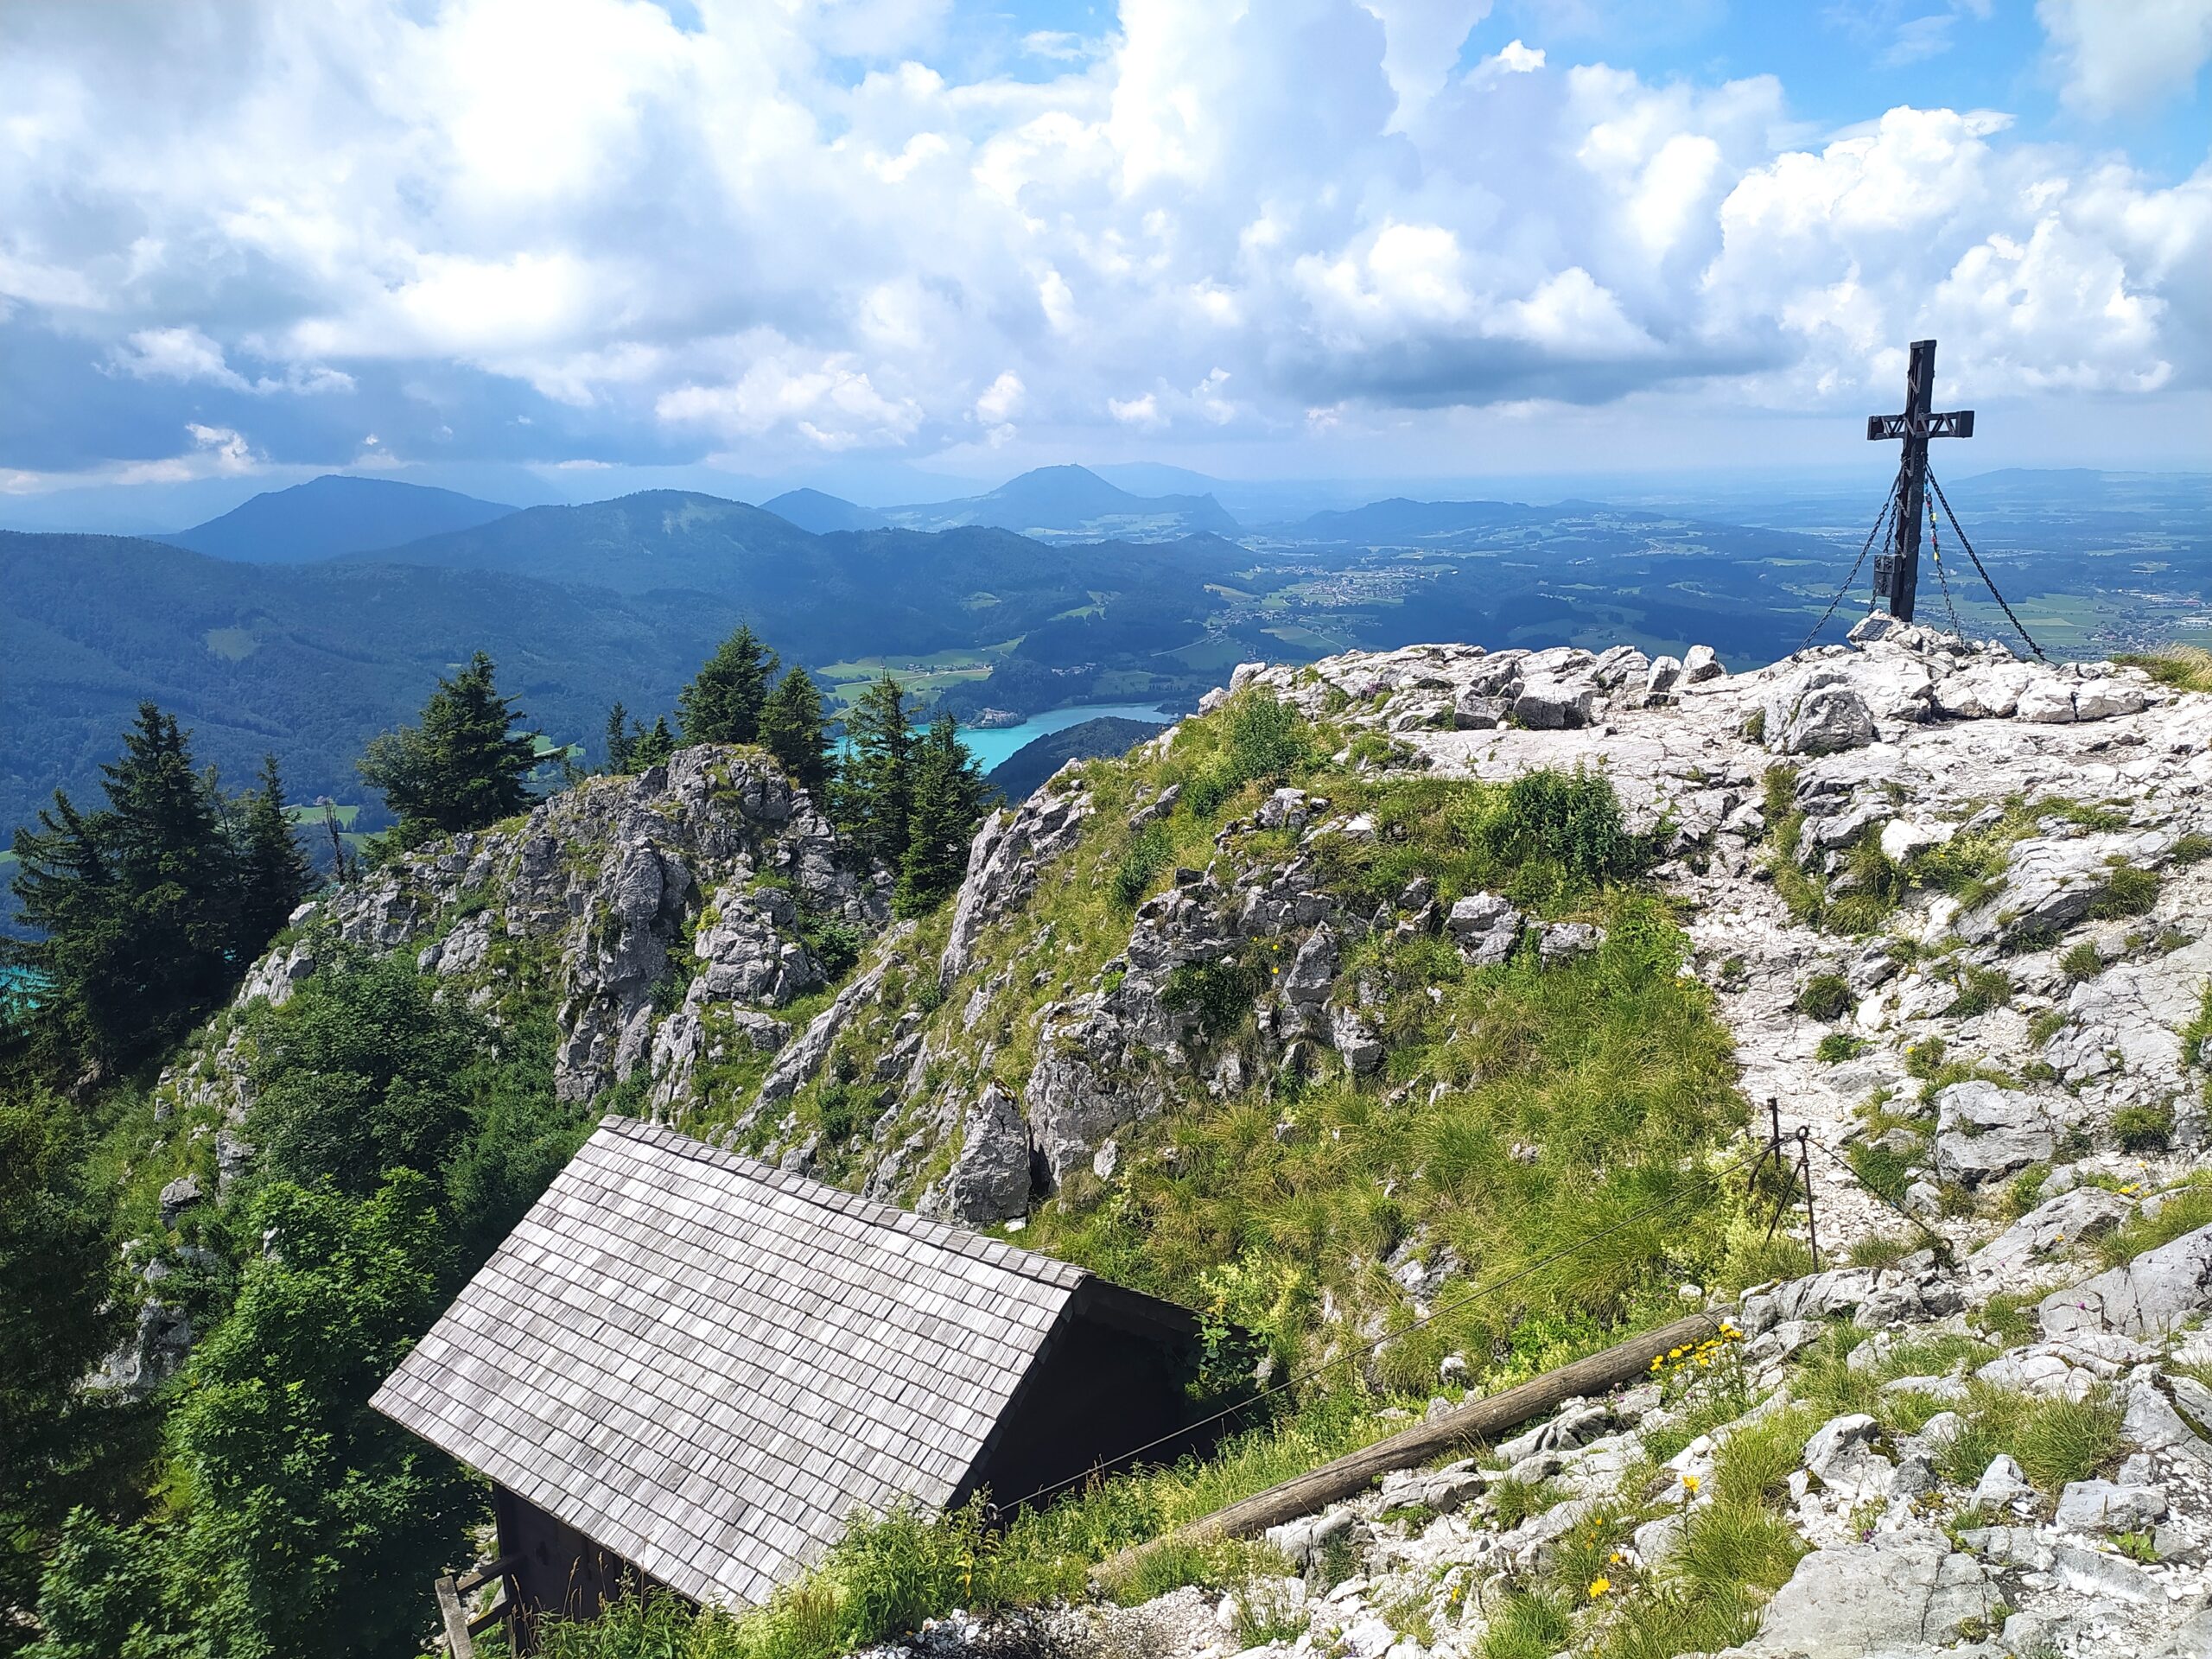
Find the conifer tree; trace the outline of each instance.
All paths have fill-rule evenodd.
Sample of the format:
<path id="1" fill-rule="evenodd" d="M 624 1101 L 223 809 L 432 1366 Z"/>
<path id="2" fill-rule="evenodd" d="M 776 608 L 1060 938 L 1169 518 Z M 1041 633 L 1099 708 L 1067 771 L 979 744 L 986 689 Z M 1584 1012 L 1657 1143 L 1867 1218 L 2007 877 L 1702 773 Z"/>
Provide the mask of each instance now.
<path id="1" fill-rule="evenodd" d="M 833 817 L 862 856 L 899 870 L 908 843 L 912 793 L 912 763 L 914 743 L 903 686 L 887 671 L 869 684 L 846 715 L 847 751 L 833 791 Z"/>
<path id="2" fill-rule="evenodd" d="M 631 760 L 636 742 L 643 732 L 629 716 L 626 707 L 619 699 L 610 709 L 604 730 L 607 772 L 616 774 L 629 773 L 632 769 Z"/>
<path id="3" fill-rule="evenodd" d="M 764 705 L 760 721 L 760 740 L 798 785 L 806 790 L 818 804 L 826 804 L 826 791 L 831 771 L 830 742 L 824 728 L 823 708 L 818 690 L 804 668 L 796 665 L 785 673 Z"/>
<path id="4" fill-rule="evenodd" d="M 632 745 L 629 756 L 631 771 L 642 772 L 654 766 L 664 764 L 674 753 L 677 744 L 664 716 L 658 716 L 651 729 L 639 732 Z"/>
<path id="5" fill-rule="evenodd" d="M 372 741 L 357 767 L 365 780 L 380 791 L 399 823 L 391 845 L 413 846 L 437 833 L 454 833 L 482 828 L 521 810 L 531 798 L 526 780 L 537 763 L 532 739 L 510 730 L 521 717 L 496 690 L 493 660 L 478 651 L 467 668 L 451 679 L 442 678 L 425 706 L 420 726 L 381 734 Z"/>
<path id="6" fill-rule="evenodd" d="M 911 761 L 912 783 L 907 842 L 901 861 L 896 908 L 908 917 L 925 912 L 958 887 L 963 874 L 969 843 L 989 791 L 978 764 L 958 738 L 952 716 L 940 715 L 914 744 Z"/>
<path id="7" fill-rule="evenodd" d="M 721 645 L 679 695 L 678 715 L 684 743 L 751 743 L 759 740 L 760 717 L 779 659 L 764 645 L 748 625 L 741 625 Z"/>
<path id="8" fill-rule="evenodd" d="M 311 869 L 289 817 L 276 756 L 264 755 L 258 788 L 245 798 L 239 831 L 238 865 L 238 931 L 233 956 L 238 962 L 251 961 L 285 925 L 308 891 Z"/>
<path id="9" fill-rule="evenodd" d="M 44 1064 L 58 1068 L 88 1059 L 125 1068 L 181 1033 L 225 993 L 235 977 L 239 868 L 212 779 L 194 768 L 188 744 L 175 719 L 147 702 L 124 739 L 124 755 L 103 769 L 109 809 L 86 815 L 58 791 L 53 810 L 41 812 L 39 830 L 19 830 L 13 842 L 20 867 L 12 884 L 24 923 L 41 937 L 3 944 L 0 961 L 30 970 L 38 979 Z"/>

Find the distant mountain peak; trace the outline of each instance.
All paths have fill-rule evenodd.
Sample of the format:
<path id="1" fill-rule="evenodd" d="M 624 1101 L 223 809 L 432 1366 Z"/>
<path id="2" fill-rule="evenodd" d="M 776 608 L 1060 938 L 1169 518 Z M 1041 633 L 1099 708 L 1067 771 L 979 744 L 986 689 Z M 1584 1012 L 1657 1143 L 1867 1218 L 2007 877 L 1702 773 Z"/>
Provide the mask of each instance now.
<path id="1" fill-rule="evenodd" d="M 310 563 L 396 545 L 425 537 L 476 527 L 515 512 L 512 505 L 478 499 L 453 491 L 391 479 L 328 473 L 302 483 L 257 495 L 229 512 L 162 539 L 208 556 L 253 564 Z"/>

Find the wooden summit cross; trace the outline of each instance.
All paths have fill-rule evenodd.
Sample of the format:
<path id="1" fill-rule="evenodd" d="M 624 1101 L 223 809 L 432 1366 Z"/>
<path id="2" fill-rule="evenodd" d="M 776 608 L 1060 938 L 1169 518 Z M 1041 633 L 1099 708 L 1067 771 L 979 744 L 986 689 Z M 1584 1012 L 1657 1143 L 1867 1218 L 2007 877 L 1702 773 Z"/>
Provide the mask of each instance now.
<path id="1" fill-rule="evenodd" d="M 1890 613 L 1902 621 L 1912 620 L 1916 594 L 1921 520 L 1924 509 L 1928 440 L 1948 435 L 1968 439 L 1974 435 L 1974 411 L 1931 412 L 1936 341 L 1929 339 L 1911 343 L 1904 414 L 1868 416 L 1868 440 L 1903 439 L 1904 447 L 1891 551 L 1876 558 L 1875 591 L 1888 601 Z"/>

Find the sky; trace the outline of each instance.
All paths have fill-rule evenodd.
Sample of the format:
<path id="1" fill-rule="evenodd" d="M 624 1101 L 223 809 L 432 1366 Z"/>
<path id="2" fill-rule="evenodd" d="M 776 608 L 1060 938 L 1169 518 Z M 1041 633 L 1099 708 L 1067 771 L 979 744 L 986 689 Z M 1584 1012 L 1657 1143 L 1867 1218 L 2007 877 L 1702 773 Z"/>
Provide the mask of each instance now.
<path id="1" fill-rule="evenodd" d="M 1053 462 L 1166 462 L 1225 479 L 1473 477 L 1491 474 L 1872 467 L 1863 417 L 1900 404 L 1906 342 L 1939 338 L 1937 404 L 1980 411 L 1971 463 L 2163 468 L 2212 466 L 2212 0 L 328 0 L 6 1 L 0 7 L 0 506 L 137 495 L 152 505 L 346 468 L 446 482 L 503 479 L 571 499 L 655 480 L 823 481 L 880 503 Z"/>

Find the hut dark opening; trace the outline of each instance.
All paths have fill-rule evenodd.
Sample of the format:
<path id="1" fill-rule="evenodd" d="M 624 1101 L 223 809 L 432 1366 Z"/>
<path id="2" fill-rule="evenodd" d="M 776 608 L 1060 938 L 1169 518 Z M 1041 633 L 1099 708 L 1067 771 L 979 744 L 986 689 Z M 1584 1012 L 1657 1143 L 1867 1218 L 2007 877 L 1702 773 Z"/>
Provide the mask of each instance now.
<path id="1" fill-rule="evenodd" d="M 856 1510 L 879 1513 L 899 1500 L 954 1507 L 982 1491 L 1007 1503 L 1164 1440 L 1149 1455 L 1170 1455 L 1202 1413 L 1189 1392 L 1200 1342 L 1192 1314 L 1066 1264 L 632 1120 L 608 1117 L 372 1400 L 374 1408 L 493 1481 L 500 1574 L 519 1643 L 543 1612 L 588 1618 L 626 1582 L 660 1585 L 696 1602 L 751 1606 L 823 1558 Z"/>

